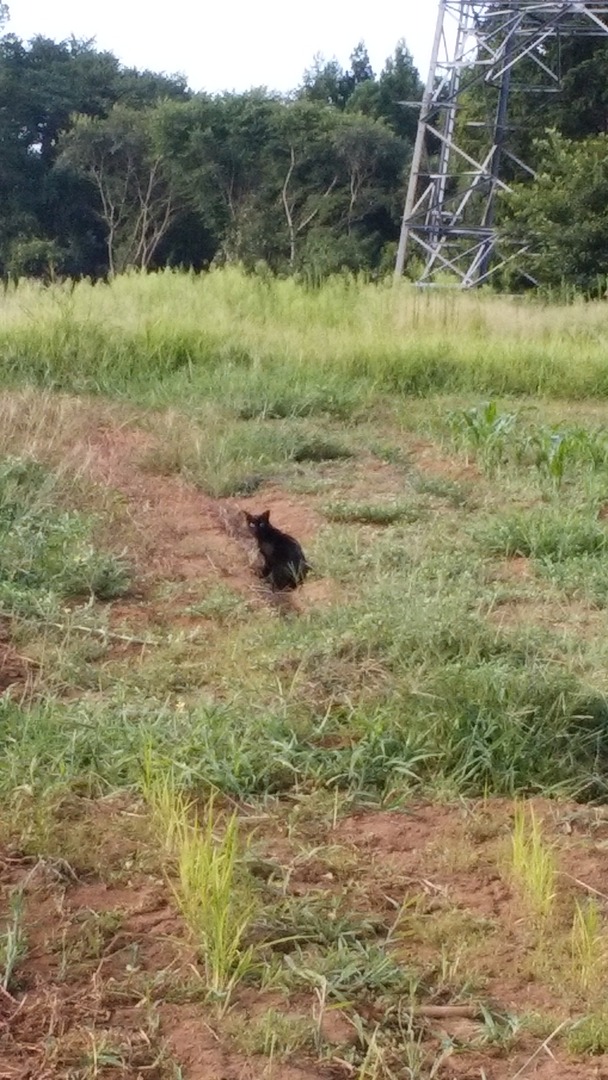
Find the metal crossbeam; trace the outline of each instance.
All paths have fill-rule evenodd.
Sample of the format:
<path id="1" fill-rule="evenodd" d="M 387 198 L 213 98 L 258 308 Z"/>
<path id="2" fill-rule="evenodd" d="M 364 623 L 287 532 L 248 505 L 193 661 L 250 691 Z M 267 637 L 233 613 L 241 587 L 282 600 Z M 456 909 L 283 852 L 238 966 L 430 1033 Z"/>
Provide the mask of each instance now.
<path id="1" fill-rule="evenodd" d="M 526 77 L 518 82 L 517 91 L 553 94 L 561 88 L 559 49 L 549 50 L 549 42 L 580 36 L 608 37 L 608 0 L 440 0 L 427 81 L 421 103 L 415 103 L 420 112 L 394 274 L 399 279 L 413 245 L 424 261 L 418 284 L 432 285 L 438 272 L 450 272 L 463 289 L 478 285 L 526 251 L 526 245 L 508 249 L 500 243 L 494 225 L 497 192 L 510 189 L 505 176 L 507 164 L 529 178 L 535 171 L 509 148 L 508 114 L 513 71 L 527 60 Z M 458 122 L 463 94 L 477 84 L 494 88 L 497 101 L 493 123 L 473 123 L 486 141 L 475 157 L 463 147 Z"/>

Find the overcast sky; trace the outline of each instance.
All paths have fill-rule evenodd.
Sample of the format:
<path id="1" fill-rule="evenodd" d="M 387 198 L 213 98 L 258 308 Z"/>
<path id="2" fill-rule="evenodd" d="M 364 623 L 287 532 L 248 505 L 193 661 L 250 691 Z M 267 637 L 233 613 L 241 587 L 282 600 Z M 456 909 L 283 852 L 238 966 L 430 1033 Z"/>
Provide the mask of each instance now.
<path id="1" fill-rule="evenodd" d="M 97 48 L 110 50 L 127 65 L 170 73 L 179 72 L 185 74 L 192 89 L 214 92 L 265 85 L 280 92 L 296 88 L 316 52 L 329 59 L 334 56 L 345 66 L 355 44 L 364 39 L 376 74 L 403 36 L 425 81 L 437 9 L 435 0 L 306 0 L 300 5 L 278 0 L 159 0 L 155 3 L 145 0 L 9 0 L 10 20 L 5 31 L 27 40 L 37 33 L 58 40 L 72 36 L 96 39 Z"/>

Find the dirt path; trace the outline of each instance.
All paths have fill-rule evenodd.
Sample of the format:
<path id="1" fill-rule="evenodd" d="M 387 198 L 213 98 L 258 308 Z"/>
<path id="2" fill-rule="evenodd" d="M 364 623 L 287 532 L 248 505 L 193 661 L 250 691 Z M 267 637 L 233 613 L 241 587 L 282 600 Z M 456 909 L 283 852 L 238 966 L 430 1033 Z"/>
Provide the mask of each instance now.
<path id="1" fill-rule="evenodd" d="M 86 461 L 86 470 L 94 480 L 116 492 L 123 501 L 128 534 L 128 556 L 132 559 L 145 586 L 165 582 L 178 586 L 176 600 L 183 606 L 184 598 L 201 600 L 212 589 L 222 584 L 246 598 L 253 606 L 266 606 L 273 599 L 254 573 L 256 551 L 246 531 L 242 510 L 271 508 L 273 522 L 305 543 L 315 534 L 321 520 L 314 511 L 272 486 L 255 496 L 238 499 L 212 499 L 178 476 L 165 476 L 147 472 L 138 463 L 153 444 L 153 438 L 143 431 L 126 428 L 101 428 L 73 449 L 74 461 Z M 318 581 L 306 586 L 307 602 L 321 600 L 328 589 Z M 131 605 L 116 604 L 116 614 L 125 619 Z M 297 608 L 300 604 L 295 598 L 282 597 L 281 602 Z M 142 612 L 141 605 L 136 605 L 140 623 Z"/>

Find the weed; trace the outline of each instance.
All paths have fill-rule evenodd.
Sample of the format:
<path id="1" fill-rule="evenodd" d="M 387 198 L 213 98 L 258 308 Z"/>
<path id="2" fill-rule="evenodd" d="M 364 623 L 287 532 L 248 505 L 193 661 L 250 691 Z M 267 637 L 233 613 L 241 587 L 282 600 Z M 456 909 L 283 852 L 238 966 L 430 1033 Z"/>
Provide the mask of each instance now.
<path id="1" fill-rule="evenodd" d="M 308 438 L 304 438 L 301 442 L 296 444 L 292 453 L 292 460 L 299 463 L 306 462 L 321 462 L 350 459 L 353 455 L 352 451 L 342 444 L 320 435 Z"/>
<path id="2" fill-rule="evenodd" d="M 294 954 L 286 955 L 285 960 L 288 970 L 284 975 L 290 985 L 326 986 L 330 999 L 340 1001 L 390 991 L 395 993 L 412 995 L 418 984 L 418 977 L 400 965 L 387 949 L 373 942 L 364 942 L 341 937 L 324 952 L 297 949 Z"/>
<path id="3" fill-rule="evenodd" d="M 105 600 L 124 594 L 130 588 L 131 571 L 123 557 L 97 552 L 89 540 L 93 523 L 77 512 L 58 509 L 55 489 L 58 483 L 57 475 L 33 461 L 20 458 L 8 458 L 3 461 L 0 470 L 0 592 L 3 608 L 27 614 L 41 606 L 46 607 L 64 597 L 93 595 Z"/>
<path id="4" fill-rule="evenodd" d="M 83 917 L 78 919 L 78 935 L 69 951 L 69 957 L 70 961 L 98 959 L 102 956 L 104 948 L 120 929 L 124 918 L 123 913 L 117 910 L 97 912 L 91 910 L 84 913 Z"/>
<path id="5" fill-rule="evenodd" d="M 596 554 L 585 553 L 558 561 L 551 559 L 543 559 L 537 563 L 539 573 L 547 580 L 560 589 L 567 598 L 583 599 L 600 608 L 608 607 L 608 567 L 604 559 L 598 558 Z"/>
<path id="6" fill-rule="evenodd" d="M 177 900 L 197 943 L 203 963 L 206 984 L 219 1003 L 222 1014 L 228 1006 L 233 989 L 254 967 L 254 946 L 246 944 L 246 937 L 251 927 L 256 909 L 254 894 L 238 861 L 238 825 L 235 813 L 229 819 L 219 840 L 214 833 L 219 823 L 211 800 L 207 805 L 202 826 L 196 819 L 193 825 L 188 824 L 182 808 L 177 843 L 177 861 L 178 881 L 176 887 Z"/>
<path id="7" fill-rule="evenodd" d="M 590 512 L 568 511 L 561 507 L 548 507 L 543 509 L 501 516 L 479 529 L 476 535 L 486 553 L 507 556 L 532 556 L 541 561 L 560 562 L 573 557 L 604 555 L 608 549 L 608 533 Z"/>
<path id="8" fill-rule="evenodd" d="M 444 500 L 450 505 L 459 508 L 466 506 L 470 500 L 469 492 L 459 483 L 448 478 L 429 475 L 419 472 L 413 472 L 410 481 L 416 493 L 429 495 Z"/>
<path id="9" fill-rule="evenodd" d="M 378 1080 L 389 1075 L 386 1070 L 386 1056 L 385 1052 L 380 1045 L 378 1035 L 379 1030 L 377 1026 L 366 1039 L 363 1043 L 365 1050 L 365 1055 L 356 1074 L 358 1080 Z"/>
<path id="10" fill-rule="evenodd" d="M 553 1014 L 542 1012 L 525 1012 L 519 1015 L 519 1022 L 521 1030 L 529 1033 L 533 1037 L 543 1041 L 549 1038 L 560 1027 L 560 1023 Z"/>
<path id="11" fill-rule="evenodd" d="M 522 1025 L 519 1017 L 512 1013 L 496 1012 L 482 1005 L 480 1010 L 483 1017 L 483 1025 L 478 1036 L 470 1040 L 470 1045 L 477 1047 L 490 1046 L 505 1052 L 513 1048 Z"/>
<path id="12" fill-rule="evenodd" d="M 313 1049 L 316 1044 L 315 1022 L 311 1017 L 303 1017 L 272 1007 L 257 1017 L 248 1017 L 246 1021 L 229 1015 L 227 1019 L 228 1031 L 241 1050 L 248 1055 L 263 1054 L 273 1060 L 284 1062 L 299 1051 Z"/>
<path id="13" fill-rule="evenodd" d="M 184 613 L 208 618 L 222 624 L 226 624 L 242 620 L 246 617 L 249 610 L 249 606 L 244 598 L 225 585 L 219 585 L 209 591 L 203 599 L 187 607 Z"/>

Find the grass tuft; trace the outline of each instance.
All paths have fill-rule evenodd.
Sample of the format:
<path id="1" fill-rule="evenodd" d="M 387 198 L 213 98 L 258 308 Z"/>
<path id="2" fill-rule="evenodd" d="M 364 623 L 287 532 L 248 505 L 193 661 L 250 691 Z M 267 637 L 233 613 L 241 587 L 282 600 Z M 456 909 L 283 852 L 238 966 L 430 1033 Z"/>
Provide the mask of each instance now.
<path id="1" fill-rule="evenodd" d="M 511 866 L 513 879 L 541 932 L 545 930 L 552 912 L 556 895 L 556 865 L 554 852 L 544 843 L 541 826 L 531 806 L 527 814 L 524 805 L 518 804 L 515 809 L 514 825 L 511 841 Z"/>
<path id="2" fill-rule="evenodd" d="M 531 556 L 540 561 L 561 562 L 572 558 L 604 555 L 608 549 L 608 532 L 591 512 L 565 510 L 561 505 L 537 510 L 499 516 L 479 529 L 477 536 L 484 551 L 491 555 L 516 556 Z"/>
<path id="3" fill-rule="evenodd" d="M 354 523 L 380 525 L 389 525 L 399 522 L 412 523 L 419 520 L 424 514 L 424 506 L 413 502 L 403 502 L 396 500 L 382 502 L 344 501 L 336 501 L 326 504 L 323 508 L 323 512 L 330 521 L 345 523 Z"/>
<path id="4" fill-rule="evenodd" d="M 572 970 L 575 981 L 584 993 L 596 990 L 601 984 L 604 978 L 607 954 L 607 939 L 600 906 L 595 899 L 589 898 L 582 904 L 576 901 L 572 924 L 571 939 Z"/>
<path id="5" fill-rule="evenodd" d="M 27 939 L 24 927 L 24 897 L 22 888 L 16 888 L 11 891 L 9 899 L 9 915 L 4 929 L 0 931 L 0 984 L 4 990 L 10 992 L 14 984 L 19 963 L 27 953 Z"/>
<path id="6" fill-rule="evenodd" d="M 221 1015 L 225 1014 L 235 987 L 254 968 L 254 947 L 246 942 L 257 907 L 254 891 L 240 857 L 239 828 L 235 812 L 225 822 L 216 811 L 212 796 L 199 813 L 177 788 L 173 772 L 159 766 L 149 749 L 144 759 L 143 790 L 151 809 L 153 823 L 166 851 L 172 855 L 176 866 L 176 879 L 172 886 L 178 905 L 193 936 L 203 967 L 205 984 Z"/>

